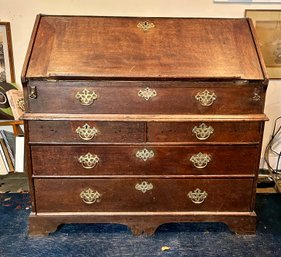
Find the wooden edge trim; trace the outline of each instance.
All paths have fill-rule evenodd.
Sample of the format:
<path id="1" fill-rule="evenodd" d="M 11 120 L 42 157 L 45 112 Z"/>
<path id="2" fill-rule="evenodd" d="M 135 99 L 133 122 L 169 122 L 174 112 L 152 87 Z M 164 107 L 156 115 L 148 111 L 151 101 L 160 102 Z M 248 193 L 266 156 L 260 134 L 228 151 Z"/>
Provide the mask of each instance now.
<path id="1" fill-rule="evenodd" d="M 76 212 L 75 215 L 80 216 L 120 216 L 118 215 L 125 216 L 175 216 L 173 215 L 180 216 L 190 216 L 188 215 L 196 216 L 194 215 L 201 216 L 225 216 L 223 215 L 232 216 L 251 216 L 255 217 L 256 216 L 255 212 L 220 212 L 202 211 L 198 212 L 194 211 L 189 211 L 191 212 L 94 212 L 96 213 L 90 212 Z M 52 217 L 63 216 L 69 216 L 71 219 L 73 216 L 73 212 L 39 212 L 35 213 L 31 213 L 30 215 L 31 217 L 42 216 L 48 216 Z M 81 222 L 84 223 L 83 219 Z"/>
<path id="2" fill-rule="evenodd" d="M 32 163 L 31 152 L 31 148 L 28 143 L 29 139 L 29 133 L 26 133 L 25 137 L 25 141 L 24 146 L 25 147 L 24 154 L 24 168 L 26 173 L 27 171 L 28 177 L 29 189 L 29 193 L 31 198 L 32 206 L 32 210 L 33 212 L 36 211 L 36 199 L 35 194 L 34 181 L 32 177 Z M 29 129 L 29 124 L 25 122 L 24 127 L 25 131 L 28 131 Z"/>
<path id="3" fill-rule="evenodd" d="M 174 175 L 163 174 L 159 175 L 118 175 L 118 178 L 117 177 L 116 175 L 66 175 L 32 175 L 32 178 L 37 179 L 117 179 L 122 178 L 123 179 L 133 179 L 137 178 L 154 179 L 208 179 L 254 179 L 256 175 L 252 174 L 245 174 L 223 175 Z"/>
<path id="4" fill-rule="evenodd" d="M 258 42 L 256 34 L 252 20 L 249 18 L 247 18 L 247 19 L 250 29 L 253 39 L 253 41 L 255 45 L 256 50 L 258 55 L 261 68 L 265 79 L 264 84 L 267 85 L 268 85 L 269 78 L 267 72 L 263 57 L 262 56 L 261 50 L 259 45 Z"/>
<path id="5" fill-rule="evenodd" d="M 26 74 L 29 63 L 31 56 L 31 54 L 34 44 L 37 32 L 39 26 L 40 20 L 42 16 L 41 14 L 38 14 L 36 17 L 34 26 L 32 32 L 27 51 L 25 58 L 25 59 L 22 70 L 21 77 L 22 84 L 25 85 L 26 79 Z"/>
<path id="6" fill-rule="evenodd" d="M 8 50 L 9 60 L 10 67 L 11 81 L 13 84 L 15 81 L 15 69 L 14 64 L 13 49 L 12 38 L 11 27 L 9 22 L 6 23 L 7 27 L 7 40 L 9 45 L 10 43 L 10 46 Z"/>
<path id="7" fill-rule="evenodd" d="M 39 120 L 43 121 L 50 120 L 60 120 L 79 121 L 83 120 L 104 121 L 135 121 L 154 122 L 152 121 L 161 122 L 199 122 L 204 121 L 213 122 L 223 122 L 230 121 L 228 122 L 246 121 L 250 122 L 261 121 L 267 121 L 268 117 L 264 114 L 240 115 L 146 115 L 130 114 L 126 115 L 120 114 L 49 114 L 29 113 L 25 113 L 22 118 L 24 120 Z"/>

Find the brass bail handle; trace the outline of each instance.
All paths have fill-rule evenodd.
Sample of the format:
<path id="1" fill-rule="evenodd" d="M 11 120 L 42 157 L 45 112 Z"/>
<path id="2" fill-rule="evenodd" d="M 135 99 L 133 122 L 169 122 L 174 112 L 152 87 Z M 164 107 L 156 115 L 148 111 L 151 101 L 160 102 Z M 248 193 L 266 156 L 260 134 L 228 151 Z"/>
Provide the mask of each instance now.
<path id="1" fill-rule="evenodd" d="M 88 106 L 92 104 L 93 104 L 93 103 L 98 97 L 94 90 L 93 92 L 92 90 L 92 92 L 90 91 L 86 88 L 85 87 L 82 91 L 78 91 L 75 95 L 75 99 L 79 100 L 80 104 L 83 105 Z"/>
<path id="2" fill-rule="evenodd" d="M 206 167 L 207 167 L 208 164 L 211 160 L 211 158 L 209 154 L 205 154 L 200 152 L 197 154 L 195 154 L 191 156 L 190 161 L 191 162 L 193 163 L 194 167 L 198 169 L 202 169 Z"/>
<path id="3" fill-rule="evenodd" d="M 91 169 L 95 167 L 99 163 L 100 159 L 97 155 L 94 155 L 90 153 L 86 153 L 88 154 L 82 155 L 78 158 L 79 163 L 81 163 L 82 167 L 86 169 Z"/>
<path id="4" fill-rule="evenodd" d="M 187 195 L 193 203 L 198 204 L 202 204 L 207 197 L 209 195 L 205 192 L 207 191 L 202 191 L 201 189 L 197 188 L 196 190 L 192 191 L 190 191 Z"/>
<path id="5" fill-rule="evenodd" d="M 80 194 L 80 198 L 82 198 L 83 202 L 87 204 L 92 204 L 97 203 L 101 201 L 101 194 L 97 191 L 93 190 L 90 188 L 83 190 Z"/>
<path id="6" fill-rule="evenodd" d="M 212 126 L 208 126 L 204 123 L 200 124 L 199 126 L 195 126 L 192 130 L 192 131 L 195 135 L 197 139 L 201 141 L 206 140 L 214 133 L 214 130 Z"/>
<path id="7" fill-rule="evenodd" d="M 199 103 L 203 106 L 211 106 L 217 98 L 216 94 L 213 91 L 212 93 L 210 92 L 206 89 L 204 91 L 200 92 L 197 93 L 195 97 L 196 100 L 200 102 Z"/>

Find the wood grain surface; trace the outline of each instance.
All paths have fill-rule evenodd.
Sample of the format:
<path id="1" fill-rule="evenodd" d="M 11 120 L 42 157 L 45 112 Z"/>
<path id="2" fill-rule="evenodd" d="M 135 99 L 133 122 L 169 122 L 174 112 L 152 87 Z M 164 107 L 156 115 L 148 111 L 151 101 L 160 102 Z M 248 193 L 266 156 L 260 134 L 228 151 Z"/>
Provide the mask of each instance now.
<path id="1" fill-rule="evenodd" d="M 158 18 L 84 17 L 41 16 L 36 38 L 25 75 L 27 77 L 69 77 L 136 78 L 204 78 L 215 79 L 222 78 L 263 79 L 264 77 L 247 19 L 192 19 L 180 18 L 176 19 Z M 136 26 L 143 21 L 151 22 L 156 26 L 152 29 L 145 32 Z"/>
<path id="2" fill-rule="evenodd" d="M 35 191 L 37 205 L 36 209 L 38 213 L 43 212 L 84 212 L 116 211 L 123 212 L 129 211 L 136 212 L 148 212 L 152 211 L 156 212 L 175 211 L 173 212 L 190 211 L 250 211 L 250 206 L 252 194 L 251 190 L 253 183 L 253 179 L 119 179 L 115 179 L 34 179 L 36 193 Z M 101 194 L 100 201 L 92 204 L 88 204 L 84 203 L 80 196 L 81 191 L 89 188 Z M 202 204 L 196 204 L 191 201 L 187 195 L 191 190 L 192 192 L 198 188 L 209 194 Z M 135 185 L 144 181 L 153 184 L 153 189 L 149 190 L 144 193 L 135 189 Z"/>
<path id="3" fill-rule="evenodd" d="M 137 81 L 133 82 L 128 82 L 124 81 L 120 82 L 101 82 L 97 81 L 89 82 L 74 81 L 70 82 L 47 82 L 30 82 L 27 90 L 30 91 L 30 87 L 36 87 L 37 95 L 36 99 L 29 99 L 27 105 L 27 112 L 36 113 L 50 113 L 95 114 L 155 114 L 197 114 L 201 115 L 214 114 L 257 114 L 263 111 L 265 97 L 263 85 L 255 83 L 242 86 L 234 83 L 214 83 L 168 82 L 141 82 Z M 90 93 L 95 92 L 97 98 L 94 103 L 88 106 L 82 105 L 76 97 L 76 94 L 83 91 L 83 89 L 87 89 Z M 216 98 L 210 106 L 203 106 L 196 98 L 197 94 L 202 94 L 206 89 L 211 94 L 215 94 Z M 147 88 L 156 91 L 157 95 L 146 100 L 137 94 L 142 90 Z M 259 96 L 259 100 L 255 100 L 255 96 Z"/>
<path id="4" fill-rule="evenodd" d="M 62 175 L 67 176 L 72 175 L 81 176 L 90 175 L 94 176 L 111 175 L 158 175 L 159 177 L 167 175 L 220 175 L 224 176 L 237 175 L 245 175 L 254 176 L 255 172 L 258 153 L 258 146 L 198 146 L 194 147 L 174 146 L 150 146 L 140 145 L 138 146 L 87 146 L 32 146 L 31 150 L 33 167 L 33 175 Z M 99 160 L 96 166 L 90 169 L 85 169 L 79 161 L 80 156 L 86 155 L 88 153 L 98 156 Z M 193 155 L 197 155 L 199 152 L 208 155 L 210 160 L 205 168 L 196 168 L 190 160 Z M 152 158 L 145 161 L 135 156 L 138 150 L 147 149 L 155 154 Z"/>

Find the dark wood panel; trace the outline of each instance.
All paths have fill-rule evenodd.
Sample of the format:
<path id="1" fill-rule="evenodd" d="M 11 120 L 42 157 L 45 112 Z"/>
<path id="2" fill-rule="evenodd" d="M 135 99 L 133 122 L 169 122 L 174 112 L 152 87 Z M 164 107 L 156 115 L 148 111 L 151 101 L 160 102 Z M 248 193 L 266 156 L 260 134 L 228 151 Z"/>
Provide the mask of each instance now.
<path id="1" fill-rule="evenodd" d="M 114 143 L 123 142 L 131 143 L 134 142 L 145 142 L 145 123 L 137 122 L 105 122 L 83 121 L 29 121 L 29 127 L 30 141 L 35 142 L 77 142 L 86 143 L 109 142 L 116 142 Z M 96 131 L 96 135 L 90 140 L 83 140 L 79 135 L 77 131 L 78 128 L 82 129 L 86 124 L 90 125 L 88 131 Z"/>
<path id="2" fill-rule="evenodd" d="M 264 102 L 264 94 L 262 86 L 257 84 L 252 85 L 240 86 L 229 83 L 216 84 L 200 83 L 150 82 L 89 82 L 85 83 L 78 81 L 74 82 L 30 82 L 28 86 L 37 87 L 37 99 L 29 99 L 28 108 L 27 112 L 44 113 L 80 113 L 91 114 L 95 113 L 110 114 L 253 114 L 262 113 Z M 75 97 L 78 92 L 82 92 L 86 88 L 90 93 L 95 92 L 97 99 L 89 106 L 81 104 L 79 100 Z M 210 106 L 204 106 L 195 98 L 198 94 L 202 93 L 207 89 L 210 94 L 215 94 L 215 99 Z M 156 92 L 156 95 L 147 100 L 138 95 L 141 90 L 145 90 L 148 87 Z"/>
<path id="3" fill-rule="evenodd" d="M 65 212 L 69 211 L 76 212 L 95 212 L 110 211 L 114 212 L 118 211 L 123 212 L 134 211 L 147 212 L 152 211 L 159 212 L 174 211 L 172 212 L 191 211 L 250 211 L 253 181 L 252 179 L 148 179 L 144 180 L 136 179 L 95 179 L 89 179 L 85 180 L 79 179 L 36 179 L 35 181 L 37 212 Z M 96 202 L 92 204 L 88 204 L 84 203 L 80 195 L 82 191 L 90 189 L 94 192 L 98 192 L 100 196 Z M 193 203 L 188 196 L 189 192 L 193 192 L 197 189 L 207 193 L 206 199 L 200 204 Z M 135 188 L 137 184 L 140 184 L 145 181 L 154 188 L 143 193 Z"/>
<path id="4" fill-rule="evenodd" d="M 32 146 L 32 151 L 33 175 L 74 175 L 78 176 L 89 175 L 168 175 L 236 175 L 242 174 L 247 175 L 254 175 L 258 158 L 258 146 L 252 146 L 243 147 L 239 146 L 181 147 L 173 147 L 139 146 L 131 147 L 97 146 L 93 147 L 65 146 Z M 137 151 L 145 149 L 153 152 L 154 156 L 145 161 L 135 156 Z M 92 159 L 87 166 L 85 161 L 85 157 L 88 153 L 92 154 Z M 79 161 L 82 155 L 84 158 L 84 162 Z M 203 158 L 198 156 L 199 152 L 203 154 Z M 202 161 L 205 158 L 206 162 Z"/>
<path id="5" fill-rule="evenodd" d="M 203 122 L 148 122 L 147 129 L 147 141 L 150 142 L 219 142 L 260 142 L 260 129 L 261 123 L 257 122 Z M 198 133 L 196 137 L 196 130 L 195 133 L 193 129 L 197 127 L 197 130 L 202 127 L 206 127 L 210 131 L 209 138 L 207 133 L 204 140 L 199 140 L 198 137 L 201 138 L 202 134 Z"/>
<path id="6" fill-rule="evenodd" d="M 31 77 L 122 77 L 135 78 L 139 77 L 150 78 L 175 78 L 179 77 L 186 78 L 219 78 L 264 79 L 263 73 L 259 63 L 259 59 L 247 19 L 206 19 L 168 18 L 80 17 L 42 16 L 37 32 L 26 76 Z M 139 22 L 150 21 L 156 26 L 152 29 L 144 31 L 138 27 Z"/>

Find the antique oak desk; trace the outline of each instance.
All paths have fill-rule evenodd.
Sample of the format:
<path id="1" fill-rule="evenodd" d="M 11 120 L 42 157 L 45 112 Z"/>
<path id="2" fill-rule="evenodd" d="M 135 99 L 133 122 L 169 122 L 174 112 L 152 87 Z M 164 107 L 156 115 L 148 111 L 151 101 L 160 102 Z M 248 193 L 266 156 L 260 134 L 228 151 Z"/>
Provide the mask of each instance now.
<path id="1" fill-rule="evenodd" d="M 107 17 L 50 16 L 39 15 L 36 21 L 22 74 L 26 108 L 25 121 L 27 164 L 33 206 L 33 210 L 29 218 L 29 234 L 46 234 L 55 230 L 60 223 L 119 223 L 128 225 L 134 234 L 146 233 L 151 235 L 162 223 L 177 222 L 224 222 L 236 233 L 254 233 L 256 220 L 254 210 L 257 175 L 265 117 L 263 113 L 267 80 L 263 63 L 255 38 L 251 22 L 245 19 L 133 18 Z"/>

